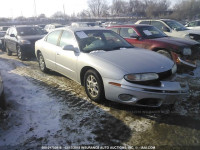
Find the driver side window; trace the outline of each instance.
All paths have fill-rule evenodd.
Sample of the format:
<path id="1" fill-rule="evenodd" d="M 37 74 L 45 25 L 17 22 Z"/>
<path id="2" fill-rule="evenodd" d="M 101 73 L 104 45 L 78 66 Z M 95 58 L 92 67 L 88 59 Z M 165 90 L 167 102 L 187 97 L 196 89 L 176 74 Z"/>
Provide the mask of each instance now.
<path id="1" fill-rule="evenodd" d="M 76 47 L 76 43 L 72 32 L 66 31 L 65 30 L 62 34 L 60 41 L 60 42 L 59 46 L 62 47 L 63 47 L 67 45 L 74 45 L 72 46 Z"/>

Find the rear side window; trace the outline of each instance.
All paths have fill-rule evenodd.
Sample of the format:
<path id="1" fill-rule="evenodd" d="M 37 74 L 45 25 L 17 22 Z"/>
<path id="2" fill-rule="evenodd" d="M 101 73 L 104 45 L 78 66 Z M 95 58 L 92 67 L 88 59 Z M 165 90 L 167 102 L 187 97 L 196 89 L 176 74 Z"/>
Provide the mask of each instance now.
<path id="1" fill-rule="evenodd" d="M 120 28 L 112 28 L 110 29 L 116 33 L 118 33 L 118 29 Z"/>
<path id="2" fill-rule="evenodd" d="M 132 35 L 137 35 L 137 33 L 132 29 L 134 28 L 121 28 L 120 31 L 120 35 L 123 37 L 127 38 L 131 38 Z"/>
<path id="3" fill-rule="evenodd" d="M 142 21 L 138 24 L 145 24 L 149 25 L 150 23 L 150 21 Z"/>
<path id="4" fill-rule="evenodd" d="M 163 27 L 164 27 L 166 26 L 162 23 L 158 21 L 152 21 L 151 24 L 152 25 L 156 27 L 162 31 Z"/>
<path id="5" fill-rule="evenodd" d="M 57 45 L 58 41 L 61 31 L 59 30 L 55 31 L 54 31 L 49 34 L 46 39 L 46 42 L 51 43 L 49 44 Z"/>

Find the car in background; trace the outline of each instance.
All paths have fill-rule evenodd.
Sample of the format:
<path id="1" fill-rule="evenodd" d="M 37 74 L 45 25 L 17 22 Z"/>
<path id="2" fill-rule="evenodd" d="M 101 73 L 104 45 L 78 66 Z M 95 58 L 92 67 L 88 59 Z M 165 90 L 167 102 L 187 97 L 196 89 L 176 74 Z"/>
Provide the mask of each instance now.
<path id="1" fill-rule="evenodd" d="M 95 22 L 72 22 L 71 25 L 71 27 L 99 27 L 99 23 Z"/>
<path id="2" fill-rule="evenodd" d="M 195 40 L 198 42 L 200 42 L 200 31 L 196 30 L 191 30 L 185 27 L 185 26 L 178 22 L 174 20 L 168 19 L 161 19 L 159 20 L 140 20 L 135 23 L 136 24 L 145 24 L 152 25 L 156 27 L 162 31 L 169 36 L 183 38 Z"/>
<path id="3" fill-rule="evenodd" d="M 12 55 L 12 53 L 17 53 L 18 58 L 21 60 L 23 60 L 27 58 L 27 57 L 34 56 L 34 52 L 35 42 L 36 41 L 42 38 L 46 33 L 38 27 L 30 25 L 17 25 L 19 26 L 14 26 L 9 28 L 6 33 L 4 39 L 4 45 L 6 49 L 7 55 Z"/>
<path id="4" fill-rule="evenodd" d="M 4 51 L 5 50 L 4 46 L 3 42 L 4 44 L 4 37 L 6 33 L 5 31 L 0 31 L 0 49 Z"/>
<path id="5" fill-rule="evenodd" d="M 191 29 L 200 30 L 200 20 L 195 20 L 197 21 L 192 21 L 187 23 L 185 26 L 189 29 Z"/>
<path id="6" fill-rule="evenodd" d="M 64 25 L 58 24 L 54 23 L 56 24 L 47 24 L 44 28 L 45 31 L 46 29 L 46 32 L 49 32 L 57 28 L 61 28 L 65 26 Z"/>
<path id="7" fill-rule="evenodd" d="M 63 28 L 61 29 L 57 29 L 51 32 L 42 39 L 37 41 L 35 45 L 35 53 L 38 60 L 41 71 L 46 72 L 50 69 L 60 73 L 79 83 L 84 86 L 87 94 L 90 99 L 96 101 L 101 101 L 105 98 L 117 102 L 131 105 L 135 105 L 157 107 L 161 106 L 163 104 L 173 104 L 179 98 L 187 93 L 188 87 L 186 84 L 181 84 L 178 82 L 172 81 L 176 73 L 176 64 L 168 58 L 164 56 L 154 52 L 137 48 L 135 48 L 116 33 L 110 30 L 99 28 Z"/>
<path id="8" fill-rule="evenodd" d="M 171 59 L 178 64 L 178 65 L 183 64 L 190 67 L 195 68 L 199 65 L 200 59 L 200 43 L 197 42 L 193 40 L 179 38 L 171 37 L 168 36 L 155 27 L 150 25 L 141 24 L 137 24 L 133 25 L 127 25 L 113 26 L 108 28 L 114 31 L 120 35 L 131 44 L 137 47 L 148 49 L 157 52 L 166 56 Z"/>
<path id="9" fill-rule="evenodd" d="M 10 26 L 0 26 L 0 31 L 5 31 L 5 33 Z"/>

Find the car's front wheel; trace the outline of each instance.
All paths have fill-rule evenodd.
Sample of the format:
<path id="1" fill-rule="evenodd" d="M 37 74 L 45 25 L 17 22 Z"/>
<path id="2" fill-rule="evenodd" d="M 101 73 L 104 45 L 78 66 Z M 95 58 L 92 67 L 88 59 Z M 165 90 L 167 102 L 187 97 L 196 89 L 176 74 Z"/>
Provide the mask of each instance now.
<path id="1" fill-rule="evenodd" d="M 25 57 L 23 51 L 22 51 L 20 46 L 18 46 L 17 49 L 17 55 L 20 60 L 25 60 Z"/>
<path id="2" fill-rule="evenodd" d="M 92 70 L 89 70 L 85 73 L 84 78 L 84 84 L 85 90 L 89 98 L 94 101 L 99 102 L 105 99 L 104 89 L 103 84 L 103 82 L 100 75 L 94 70 L 90 69 Z"/>
<path id="3" fill-rule="evenodd" d="M 41 71 L 47 73 L 48 72 L 48 68 L 46 66 L 44 58 L 41 52 L 38 54 L 38 58 L 39 66 Z"/>

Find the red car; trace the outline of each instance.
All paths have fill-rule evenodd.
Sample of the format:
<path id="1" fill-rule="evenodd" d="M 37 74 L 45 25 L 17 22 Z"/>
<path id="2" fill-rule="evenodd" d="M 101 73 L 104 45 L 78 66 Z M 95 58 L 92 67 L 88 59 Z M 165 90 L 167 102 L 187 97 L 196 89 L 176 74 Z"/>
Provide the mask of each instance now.
<path id="1" fill-rule="evenodd" d="M 148 49 L 165 55 L 166 56 L 170 58 L 179 65 L 179 64 L 183 64 L 187 66 L 195 68 L 200 65 L 200 43 L 197 42 L 193 40 L 170 37 L 165 34 L 155 27 L 150 25 L 143 25 L 139 24 L 141 25 L 123 25 L 107 27 L 110 29 L 119 34 L 126 40 L 131 44 L 137 47 Z"/>

